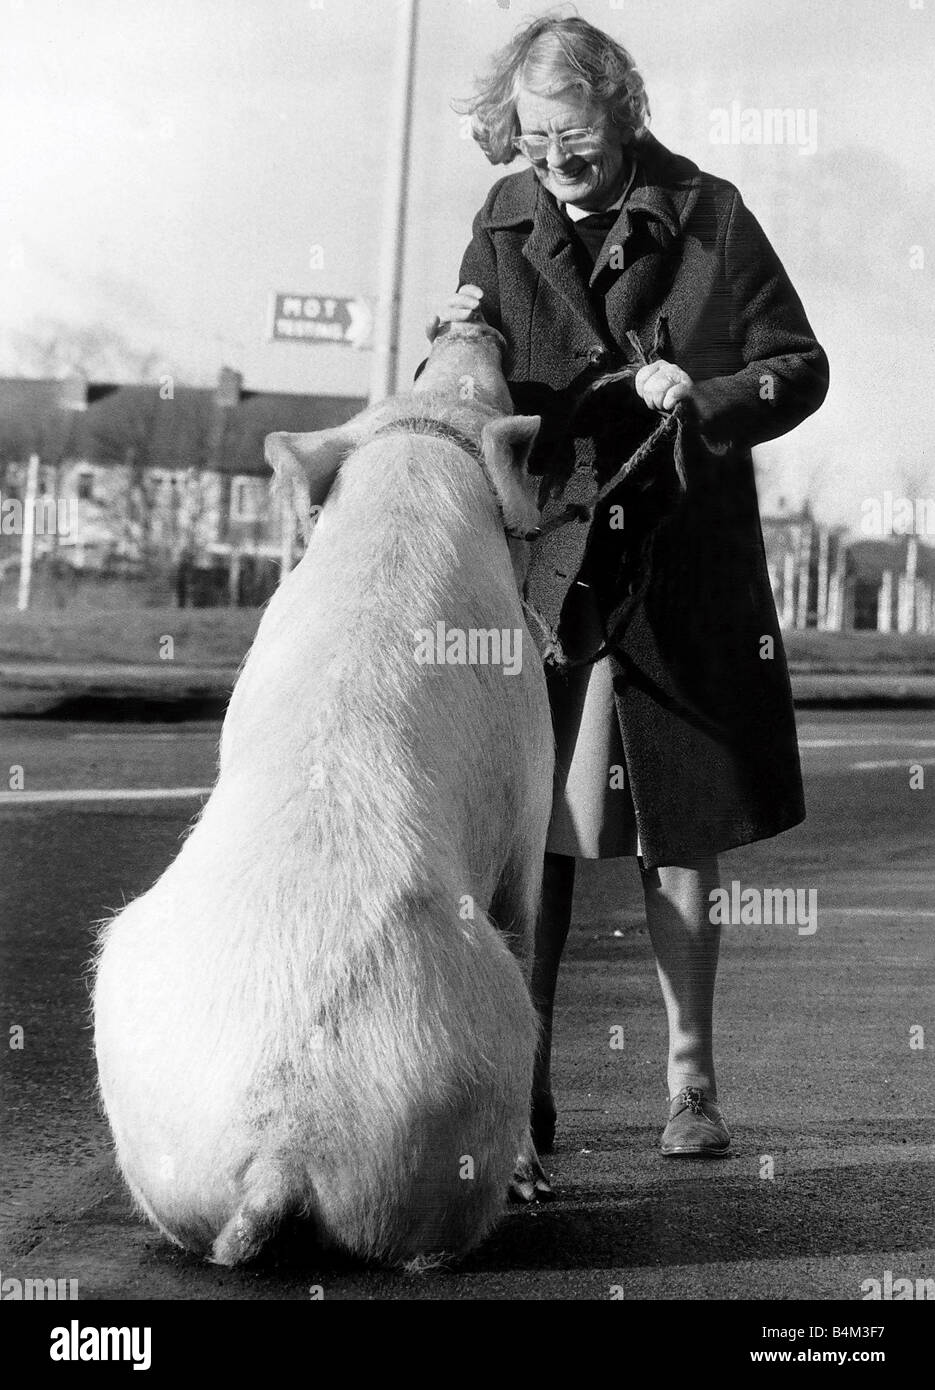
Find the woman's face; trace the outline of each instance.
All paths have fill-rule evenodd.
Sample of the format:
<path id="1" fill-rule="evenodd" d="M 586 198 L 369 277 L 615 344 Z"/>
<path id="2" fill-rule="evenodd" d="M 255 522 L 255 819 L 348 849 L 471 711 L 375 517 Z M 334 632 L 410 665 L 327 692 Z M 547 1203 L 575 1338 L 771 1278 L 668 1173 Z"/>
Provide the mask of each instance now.
<path id="1" fill-rule="evenodd" d="M 615 200 L 624 184 L 627 163 L 619 132 L 610 123 L 602 109 L 573 89 L 546 96 L 524 90 L 520 92 L 516 108 L 522 134 L 558 136 L 561 132 L 595 126 L 594 147 L 583 154 L 564 153 L 553 140 L 545 158 L 533 164 L 538 179 L 557 200 L 596 210 Z"/>

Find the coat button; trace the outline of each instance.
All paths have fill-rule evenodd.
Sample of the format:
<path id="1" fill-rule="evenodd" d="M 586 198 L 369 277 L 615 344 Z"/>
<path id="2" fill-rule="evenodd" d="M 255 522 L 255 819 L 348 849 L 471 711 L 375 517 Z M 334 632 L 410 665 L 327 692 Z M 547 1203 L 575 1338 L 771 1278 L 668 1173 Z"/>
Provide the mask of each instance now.
<path id="1" fill-rule="evenodd" d="M 595 347 L 588 351 L 587 360 L 593 365 L 599 365 L 607 359 L 608 353 L 604 349 Z"/>

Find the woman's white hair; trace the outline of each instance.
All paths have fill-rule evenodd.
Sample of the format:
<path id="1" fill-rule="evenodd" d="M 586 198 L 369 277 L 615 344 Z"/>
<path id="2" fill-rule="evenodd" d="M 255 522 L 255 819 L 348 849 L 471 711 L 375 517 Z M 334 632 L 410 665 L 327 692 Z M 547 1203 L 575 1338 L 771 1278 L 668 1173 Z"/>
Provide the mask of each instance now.
<path id="1" fill-rule="evenodd" d="M 625 142 L 644 134 L 650 113 L 643 80 L 630 54 L 612 38 L 580 17 L 562 18 L 544 16 L 531 21 L 494 55 L 489 72 L 476 82 L 476 96 L 452 103 L 454 109 L 472 116 L 472 134 L 491 163 L 510 163 L 516 154 L 511 140 L 521 132 L 515 106 L 521 89 L 548 96 L 573 88 L 603 108 Z"/>

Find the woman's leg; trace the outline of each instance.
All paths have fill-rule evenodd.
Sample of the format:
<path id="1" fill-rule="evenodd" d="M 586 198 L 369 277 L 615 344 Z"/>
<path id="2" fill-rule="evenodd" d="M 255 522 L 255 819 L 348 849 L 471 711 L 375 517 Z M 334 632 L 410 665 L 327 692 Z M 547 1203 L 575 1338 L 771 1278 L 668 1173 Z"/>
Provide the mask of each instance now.
<path id="1" fill-rule="evenodd" d="M 668 1082 L 670 1099 L 687 1086 L 699 1088 L 711 1102 L 717 1098 L 712 1035 L 714 994 L 720 935 L 719 924 L 710 922 L 710 892 L 720 885 L 717 857 L 708 857 L 680 864 L 642 871 L 647 920 L 668 1020 L 669 1039 Z"/>
<path id="2" fill-rule="evenodd" d="M 540 1019 L 541 1032 L 534 1073 L 531 1115 L 533 1139 L 538 1152 L 549 1152 L 553 1145 L 556 1114 L 551 1089 L 550 1069 L 553 1008 L 559 967 L 571 920 L 576 861 L 570 856 L 547 852 L 545 856 L 541 908 L 536 930 L 534 958 L 529 988 Z"/>

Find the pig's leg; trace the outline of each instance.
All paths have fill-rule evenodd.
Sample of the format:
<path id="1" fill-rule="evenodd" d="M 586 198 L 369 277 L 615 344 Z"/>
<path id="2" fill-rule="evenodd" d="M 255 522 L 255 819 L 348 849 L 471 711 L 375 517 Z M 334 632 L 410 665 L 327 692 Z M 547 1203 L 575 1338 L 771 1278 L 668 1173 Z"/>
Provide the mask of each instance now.
<path id="1" fill-rule="evenodd" d="M 560 963 L 570 924 L 575 876 L 575 858 L 546 852 L 542 885 L 542 902 L 535 933 L 535 948 L 530 983 L 530 989 L 540 1022 L 540 1040 L 534 1073 L 531 1106 L 531 1119 L 533 1140 L 539 1152 L 550 1152 L 553 1146 L 556 1118 L 550 1071 L 554 1001 Z"/>
<path id="2" fill-rule="evenodd" d="M 538 857 L 529 864 L 511 864 L 505 869 L 490 906 L 490 916 L 503 932 L 528 977 L 529 958 L 534 946 L 541 886 L 541 866 Z M 520 1203 L 552 1200 L 555 1195 L 538 1157 L 532 1133 L 528 1132 L 517 1160 L 509 1188 L 509 1200 Z"/>
<path id="3" fill-rule="evenodd" d="M 544 1170 L 539 1159 L 530 1133 L 526 1146 L 518 1156 L 508 1191 L 509 1200 L 516 1203 L 526 1204 L 536 1201 L 553 1201 L 556 1195 Z"/>

